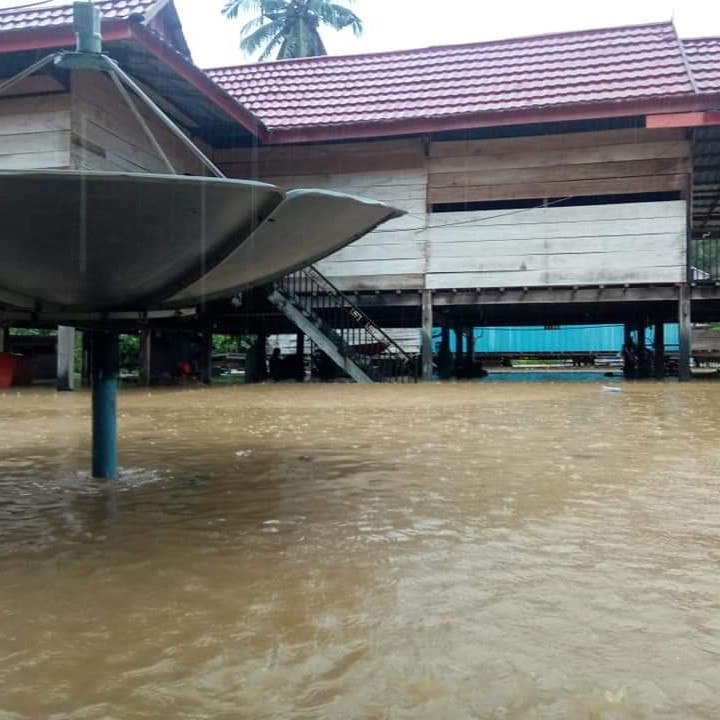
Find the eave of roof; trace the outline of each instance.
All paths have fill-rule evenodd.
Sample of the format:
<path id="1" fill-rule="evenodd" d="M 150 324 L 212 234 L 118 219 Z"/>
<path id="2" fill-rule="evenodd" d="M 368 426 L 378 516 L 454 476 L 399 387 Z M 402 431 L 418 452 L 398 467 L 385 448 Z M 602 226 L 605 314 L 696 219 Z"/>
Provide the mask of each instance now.
<path id="1" fill-rule="evenodd" d="M 209 69 L 208 74 L 248 109 L 261 117 L 269 128 L 269 143 L 300 143 L 450 131 L 493 126 L 708 110 L 708 103 L 717 102 L 712 93 L 698 88 L 673 23 L 659 23 L 548 34 L 504 40 L 345 56 L 294 59 Z"/>
<path id="2" fill-rule="evenodd" d="M 573 102 L 536 103 L 529 107 L 509 107 L 501 110 L 424 114 L 400 118 L 375 118 L 370 121 L 335 122 L 331 123 L 316 122 L 291 126 L 268 127 L 261 118 L 262 112 L 254 112 L 213 78 L 223 71 L 262 72 L 268 69 L 287 71 L 309 65 L 314 66 L 361 59 L 380 60 L 406 55 L 414 57 L 433 51 L 465 52 L 480 48 L 502 46 L 518 42 L 571 39 L 594 33 L 609 33 L 637 28 L 671 28 L 668 23 L 553 34 L 482 43 L 471 43 L 413 50 L 311 59 L 306 58 L 218 68 L 203 72 L 149 28 L 141 16 L 136 14 L 126 18 L 104 20 L 103 35 L 107 41 L 134 41 L 171 68 L 175 73 L 193 86 L 231 118 L 265 144 L 305 143 L 431 133 L 487 127 L 635 116 L 646 116 L 698 112 L 717 109 L 720 98 L 720 87 L 696 86 L 693 75 L 693 57 L 688 63 L 683 44 L 671 27 L 677 41 L 678 59 L 685 70 L 676 75 L 687 79 L 687 91 L 678 86 L 673 92 L 637 94 L 631 97 Z M 74 46 L 74 35 L 69 25 L 54 25 L 45 27 L 25 28 L 3 32 L 0 53 Z M 159 0 L 152 8 L 153 13 L 159 12 L 170 0 Z M 708 37 L 704 42 L 720 39 Z"/>
<path id="3" fill-rule="evenodd" d="M 261 120 L 247 110 L 201 70 L 139 21 L 136 15 L 126 19 L 108 19 L 103 22 L 103 38 L 105 42 L 134 41 L 167 65 L 171 67 L 174 72 L 192 85 L 246 130 L 260 140 L 267 140 L 267 131 Z M 75 34 L 69 25 L 59 25 L 39 28 L 11 30 L 0 33 L 2 40 L 0 53 L 7 53 L 37 50 L 47 50 L 73 47 L 75 43 Z"/>

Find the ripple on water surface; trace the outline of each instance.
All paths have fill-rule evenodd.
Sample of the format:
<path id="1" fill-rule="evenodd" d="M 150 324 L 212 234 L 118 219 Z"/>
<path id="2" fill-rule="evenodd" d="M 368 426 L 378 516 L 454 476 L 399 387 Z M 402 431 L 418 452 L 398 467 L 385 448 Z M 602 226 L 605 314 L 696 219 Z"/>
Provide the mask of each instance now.
<path id="1" fill-rule="evenodd" d="M 597 384 L 468 384 L 401 387 L 275 386 L 120 394 L 121 478 L 111 485 L 89 481 L 88 395 L 40 392 L 0 395 L 0 718 L 314 718 L 644 718 L 716 718 L 720 712 L 720 443 L 720 386 L 625 384 L 622 393 L 604 393 Z"/>

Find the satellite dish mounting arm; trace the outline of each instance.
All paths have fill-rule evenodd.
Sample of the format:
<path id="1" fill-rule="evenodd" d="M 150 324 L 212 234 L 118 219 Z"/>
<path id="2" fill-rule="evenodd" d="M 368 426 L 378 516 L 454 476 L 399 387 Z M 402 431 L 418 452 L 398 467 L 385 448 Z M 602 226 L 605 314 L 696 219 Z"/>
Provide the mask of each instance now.
<path id="1" fill-rule="evenodd" d="M 6 81 L 0 84 L 0 95 L 30 76 L 40 71 L 51 64 L 69 71 L 94 71 L 107 73 L 121 96 L 171 174 L 178 174 L 131 95 L 131 91 L 171 133 L 176 136 L 212 175 L 221 178 L 226 176 L 197 146 L 183 131 L 119 65 L 116 61 L 104 53 L 101 30 L 101 13 L 91 0 L 83 0 L 73 3 L 73 28 L 76 38 L 76 49 L 72 51 L 60 51 L 47 56 Z"/>

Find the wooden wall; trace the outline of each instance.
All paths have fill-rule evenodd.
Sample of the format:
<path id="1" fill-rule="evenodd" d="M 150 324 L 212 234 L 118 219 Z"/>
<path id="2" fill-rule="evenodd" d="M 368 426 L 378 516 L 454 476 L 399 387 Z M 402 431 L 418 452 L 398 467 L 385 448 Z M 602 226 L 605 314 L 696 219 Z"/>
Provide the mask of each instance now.
<path id="1" fill-rule="evenodd" d="M 88 170 L 167 173 L 168 169 L 155 149 L 152 143 L 112 82 L 106 75 L 92 72 L 79 72 L 72 76 L 72 158 L 74 167 Z M 136 103 L 177 172 L 185 174 L 204 174 L 201 165 L 173 135 L 136 99 Z"/>
<path id="2" fill-rule="evenodd" d="M 61 169 L 70 167 L 71 127 L 71 100 L 68 94 L 14 97 L 0 100 L 0 170 L 20 170 Z"/>
<path id="3" fill-rule="evenodd" d="M 682 282 L 685 276 L 686 206 L 684 200 L 508 210 L 426 213 L 432 204 L 686 191 L 692 149 L 680 130 L 633 129 L 506 139 L 430 143 L 427 150 L 419 140 L 397 140 L 368 143 L 233 150 L 216 153 L 216 159 L 229 175 L 265 180 L 287 187 L 320 187 L 367 196 L 403 208 L 408 214 L 319 263 L 319 268 L 344 290 L 473 288 Z"/>
<path id="4" fill-rule="evenodd" d="M 426 234 L 428 253 L 426 287 L 431 289 L 519 287 L 682 282 L 685 276 L 686 220 L 686 201 L 660 202 L 532 209 L 515 214 L 492 211 L 434 214 Z"/>
<path id="5" fill-rule="evenodd" d="M 423 145 L 419 139 L 322 146 L 299 146 L 245 150 L 230 150 L 217 153 L 215 158 L 225 172 L 234 177 L 265 180 L 286 187 L 316 187 L 373 198 L 404 210 L 410 214 L 389 223 L 318 264 L 319 269 L 344 289 L 408 289 L 423 286 L 426 258 L 422 234 L 414 229 L 425 224 L 427 181 Z"/>
<path id="6" fill-rule="evenodd" d="M 624 129 L 620 130 L 506 139 L 432 143 L 428 164 L 428 204 L 565 197 L 676 191 L 685 191 L 690 169 L 691 146 L 680 130 Z"/>

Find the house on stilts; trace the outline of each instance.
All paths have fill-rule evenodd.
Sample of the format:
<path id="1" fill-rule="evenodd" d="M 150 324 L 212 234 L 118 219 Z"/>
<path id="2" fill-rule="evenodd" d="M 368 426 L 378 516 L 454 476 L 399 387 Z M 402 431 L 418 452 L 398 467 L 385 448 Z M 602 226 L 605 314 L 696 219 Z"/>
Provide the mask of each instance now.
<path id="1" fill-rule="evenodd" d="M 373 376 L 357 348 L 378 346 L 390 356 L 397 350 L 381 328 L 422 328 L 424 377 L 433 375 L 432 328 L 441 325 L 462 335 L 479 326 L 624 324 L 628 331 L 654 326 L 656 339 L 667 322 L 679 322 L 680 378 L 690 377 L 691 323 L 720 321 L 720 38 L 680 39 L 672 23 L 657 23 L 416 50 L 250 64 L 202 71 L 193 64 L 172 0 L 100 0 L 106 49 L 229 177 L 256 179 L 288 187 L 317 187 L 370 197 L 397 207 L 407 213 L 318 263 L 315 268 L 230 297 L 211 293 L 191 317 L 175 314 L 157 320 L 165 328 L 197 327 L 198 331 L 261 335 L 299 330 L 358 380 L 402 375 L 394 370 Z M 0 170 L 75 169 L 162 173 L 164 160 L 109 80 L 95 73 L 67 75 L 53 67 L 0 96 Z M 51 50 L 73 46 L 72 5 L 0 10 L 0 83 Z M 145 118 L 180 173 L 203 174 L 194 157 L 150 117 Z M 29 324 L 34 318 L 2 305 L 0 325 Z M 129 329 L 145 328 L 148 344 L 153 329 L 141 315 L 126 320 Z M 288 231 L 287 253 L 303 241 L 295 232 Z M 655 342 L 656 368 L 663 367 L 663 342 Z"/>

